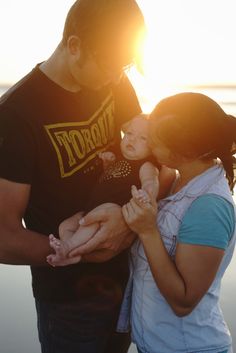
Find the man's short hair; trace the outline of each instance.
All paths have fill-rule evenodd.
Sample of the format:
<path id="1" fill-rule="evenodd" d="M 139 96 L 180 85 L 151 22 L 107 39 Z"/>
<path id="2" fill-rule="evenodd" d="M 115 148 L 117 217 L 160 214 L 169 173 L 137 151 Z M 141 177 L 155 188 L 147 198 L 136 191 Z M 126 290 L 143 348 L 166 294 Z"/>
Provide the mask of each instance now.
<path id="1" fill-rule="evenodd" d="M 87 50 L 96 55 L 103 60 L 111 61 L 111 63 L 121 67 L 131 64 L 135 59 L 136 53 L 136 49 L 140 35 L 145 29 L 144 19 L 141 11 L 136 1 L 132 0 L 77 0 L 72 6 L 68 13 L 64 28 L 62 43 L 65 45 L 68 39 L 71 35 L 75 35 L 79 37 L 82 49 Z"/>

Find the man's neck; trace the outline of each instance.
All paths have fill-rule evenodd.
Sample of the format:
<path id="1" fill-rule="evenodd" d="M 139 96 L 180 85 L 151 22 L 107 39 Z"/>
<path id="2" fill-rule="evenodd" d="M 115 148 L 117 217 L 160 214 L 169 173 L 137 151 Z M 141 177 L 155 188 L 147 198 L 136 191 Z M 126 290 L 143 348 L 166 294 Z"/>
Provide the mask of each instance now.
<path id="1" fill-rule="evenodd" d="M 79 84 L 74 79 L 70 72 L 65 49 L 59 45 L 51 56 L 44 62 L 39 66 L 39 69 L 51 80 L 61 87 L 68 91 L 73 92 L 77 92 L 81 90 L 81 88 Z"/>

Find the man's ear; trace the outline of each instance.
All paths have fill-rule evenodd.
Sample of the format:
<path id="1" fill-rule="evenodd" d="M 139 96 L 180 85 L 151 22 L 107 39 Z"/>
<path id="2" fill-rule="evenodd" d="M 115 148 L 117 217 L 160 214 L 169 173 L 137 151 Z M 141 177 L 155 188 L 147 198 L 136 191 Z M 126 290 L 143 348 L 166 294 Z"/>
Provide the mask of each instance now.
<path id="1" fill-rule="evenodd" d="M 71 35 L 71 37 L 70 35 L 67 41 L 67 47 L 69 51 L 72 55 L 77 55 L 81 48 L 81 41 L 79 37 L 75 35 Z"/>

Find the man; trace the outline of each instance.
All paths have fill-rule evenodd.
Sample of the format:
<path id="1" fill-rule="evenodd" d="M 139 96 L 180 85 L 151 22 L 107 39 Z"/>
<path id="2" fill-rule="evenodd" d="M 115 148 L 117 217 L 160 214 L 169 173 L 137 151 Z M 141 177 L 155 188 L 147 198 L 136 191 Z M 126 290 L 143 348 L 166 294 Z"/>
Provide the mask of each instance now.
<path id="1" fill-rule="evenodd" d="M 43 353 L 104 353 L 127 352 L 129 345 L 129 336 L 125 334 L 115 334 L 115 328 L 123 291 L 128 277 L 127 255 L 125 249 L 131 244 L 132 238 L 123 220 L 119 206 L 103 212 L 90 214 L 85 222 L 99 221 L 101 225 L 100 229 L 94 239 L 84 247 L 82 254 L 83 262 L 62 268 L 50 268 L 46 262 L 46 256 L 53 251 L 49 246 L 48 237 L 50 233 L 58 234 L 58 226 L 62 220 L 78 212 L 78 222 L 81 217 L 87 195 L 101 171 L 102 166 L 97 156 L 99 152 L 119 145 L 121 125 L 140 112 L 140 107 L 133 89 L 124 73 L 124 69 L 134 62 L 137 42 L 140 33 L 144 28 L 144 20 L 139 8 L 134 0 L 77 0 L 71 8 L 66 19 L 62 41 L 48 60 L 36 66 L 33 70 L 2 97 L 0 104 L 0 262 L 11 264 L 31 264 L 33 291 L 37 307 L 39 336 Z M 26 228 L 21 224 L 24 217 Z"/>

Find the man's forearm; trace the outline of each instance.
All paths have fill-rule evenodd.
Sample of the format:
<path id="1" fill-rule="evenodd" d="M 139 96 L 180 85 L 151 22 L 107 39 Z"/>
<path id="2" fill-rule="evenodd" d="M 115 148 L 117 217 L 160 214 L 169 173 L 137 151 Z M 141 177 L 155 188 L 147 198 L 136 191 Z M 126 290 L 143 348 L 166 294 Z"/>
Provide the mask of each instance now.
<path id="1" fill-rule="evenodd" d="M 3 226 L 0 230 L 0 262 L 5 264 L 22 265 L 35 265 L 44 266 L 48 265 L 46 261 L 46 256 L 53 251 L 52 250 L 49 245 L 48 237 L 44 235 L 28 230 L 24 228 L 12 229 L 6 229 L 5 230 Z"/>

